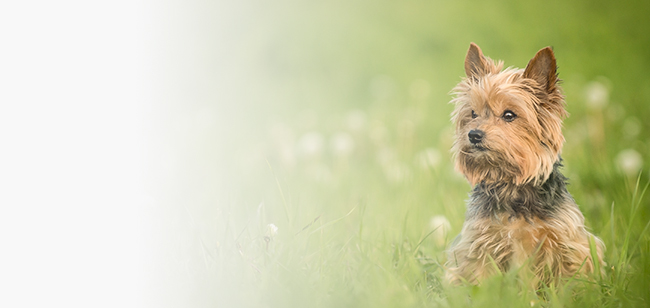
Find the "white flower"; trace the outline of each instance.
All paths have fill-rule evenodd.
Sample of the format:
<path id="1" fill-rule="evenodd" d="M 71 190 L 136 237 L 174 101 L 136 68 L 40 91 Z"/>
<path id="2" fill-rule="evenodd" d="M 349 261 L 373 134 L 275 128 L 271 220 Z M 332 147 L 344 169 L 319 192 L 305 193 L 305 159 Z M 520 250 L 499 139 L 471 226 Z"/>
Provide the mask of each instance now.
<path id="1" fill-rule="evenodd" d="M 267 227 L 266 235 L 270 238 L 272 238 L 277 235 L 278 231 L 278 227 L 275 225 L 271 223 L 272 224 L 268 224 Z"/>
<path id="2" fill-rule="evenodd" d="M 627 149 L 622 151 L 618 154 L 616 158 L 616 162 L 623 172 L 629 176 L 634 176 L 638 174 L 643 165 L 643 159 L 641 155 L 636 151 L 632 149 Z"/>
<path id="3" fill-rule="evenodd" d="M 411 178 L 411 170 L 406 164 L 396 161 L 384 166 L 384 172 L 388 181 L 394 184 L 399 184 L 405 182 Z"/>
<path id="4" fill-rule="evenodd" d="M 324 142 L 324 138 L 320 133 L 316 132 L 310 132 L 301 136 L 299 143 L 299 147 L 302 153 L 311 156 L 315 156 L 321 153 L 323 148 Z"/>
<path id="5" fill-rule="evenodd" d="M 354 148 L 354 141 L 352 137 L 347 133 L 343 132 L 339 132 L 332 137 L 331 142 L 331 147 L 335 155 L 342 157 L 345 157 L 351 154 Z"/>
<path id="6" fill-rule="evenodd" d="M 422 151 L 418 153 L 416 159 L 419 166 L 423 169 L 432 169 L 436 168 L 439 164 L 441 159 L 441 154 L 437 149 L 433 148 L 427 148 Z"/>
<path id="7" fill-rule="evenodd" d="M 430 223 L 430 227 L 433 232 L 431 235 L 436 245 L 440 246 L 444 245 L 447 238 L 447 234 L 448 234 L 451 228 L 450 222 L 448 220 L 444 215 L 436 215 L 431 218 Z"/>
<path id="8" fill-rule="evenodd" d="M 608 104 L 609 100 L 609 89 L 602 83 L 597 81 L 593 81 L 588 84 L 585 88 L 585 96 L 587 105 L 592 109 L 602 109 Z"/>

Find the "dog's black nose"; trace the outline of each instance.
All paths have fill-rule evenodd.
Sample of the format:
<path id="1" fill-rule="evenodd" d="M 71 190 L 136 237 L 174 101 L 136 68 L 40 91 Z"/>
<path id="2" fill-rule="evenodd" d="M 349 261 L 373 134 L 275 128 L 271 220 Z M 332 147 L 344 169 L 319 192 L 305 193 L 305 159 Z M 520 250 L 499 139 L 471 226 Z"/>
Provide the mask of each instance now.
<path id="1" fill-rule="evenodd" d="M 481 143 L 485 133 L 483 131 L 479 130 L 471 130 L 468 134 L 469 140 L 472 144 L 476 144 Z"/>

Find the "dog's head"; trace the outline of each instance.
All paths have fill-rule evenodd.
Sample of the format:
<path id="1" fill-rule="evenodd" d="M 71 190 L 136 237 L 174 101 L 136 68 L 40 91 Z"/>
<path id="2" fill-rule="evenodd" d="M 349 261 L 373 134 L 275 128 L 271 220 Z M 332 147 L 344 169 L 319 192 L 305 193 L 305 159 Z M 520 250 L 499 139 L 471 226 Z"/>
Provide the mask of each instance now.
<path id="1" fill-rule="evenodd" d="M 561 129 L 563 119 L 566 115 L 564 98 L 558 85 L 556 60 L 552 49 L 548 47 L 541 49 L 528 64 L 525 69 L 503 68 L 503 64 L 484 56 L 480 48 L 472 42 L 466 56 L 465 63 L 466 77 L 453 89 L 455 109 L 452 115 L 452 120 L 456 127 L 455 141 L 453 147 L 457 170 L 464 174 L 471 184 L 505 182 L 519 185 L 528 183 L 541 184 L 548 178 L 558 160 L 564 141 Z"/>

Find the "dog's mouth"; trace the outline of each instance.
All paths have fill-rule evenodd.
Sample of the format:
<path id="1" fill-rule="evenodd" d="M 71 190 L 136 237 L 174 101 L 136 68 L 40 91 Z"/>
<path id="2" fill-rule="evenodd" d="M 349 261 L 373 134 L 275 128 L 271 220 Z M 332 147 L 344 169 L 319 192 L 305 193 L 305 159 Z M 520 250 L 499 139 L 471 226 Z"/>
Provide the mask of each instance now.
<path id="1" fill-rule="evenodd" d="M 472 153 L 479 152 L 483 152 L 489 150 L 484 145 L 480 144 L 473 144 L 467 147 L 467 152 Z"/>
<path id="2" fill-rule="evenodd" d="M 471 144 L 469 145 L 465 145 L 460 152 L 465 155 L 471 156 L 477 158 L 487 155 L 487 152 L 490 151 L 488 148 L 483 145 L 475 144 Z"/>

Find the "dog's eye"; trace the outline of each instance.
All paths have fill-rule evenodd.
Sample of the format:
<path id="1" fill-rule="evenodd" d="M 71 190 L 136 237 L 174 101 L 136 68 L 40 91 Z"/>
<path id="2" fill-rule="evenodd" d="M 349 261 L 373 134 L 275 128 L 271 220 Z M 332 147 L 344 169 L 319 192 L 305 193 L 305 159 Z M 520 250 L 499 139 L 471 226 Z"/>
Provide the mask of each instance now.
<path id="1" fill-rule="evenodd" d="M 471 115 L 472 119 L 479 117 L 478 116 L 473 109 L 471 112 Z"/>
<path id="2" fill-rule="evenodd" d="M 510 122 L 514 120 L 517 116 L 515 113 L 509 110 L 506 110 L 503 114 L 502 118 L 507 122 Z"/>

